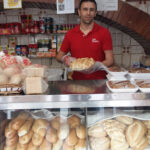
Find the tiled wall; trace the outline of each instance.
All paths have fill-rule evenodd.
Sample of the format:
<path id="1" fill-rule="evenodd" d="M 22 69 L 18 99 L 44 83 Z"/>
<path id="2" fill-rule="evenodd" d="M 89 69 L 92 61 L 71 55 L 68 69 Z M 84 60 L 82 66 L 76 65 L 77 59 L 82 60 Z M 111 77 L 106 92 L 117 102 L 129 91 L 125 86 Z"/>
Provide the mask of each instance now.
<path id="1" fill-rule="evenodd" d="M 134 63 L 139 62 L 139 58 L 143 55 L 144 55 L 144 51 L 142 47 L 132 38 L 126 34 L 122 32 L 121 31 L 101 23 L 102 22 L 96 22 L 99 24 L 109 29 L 111 33 L 113 42 L 113 50 L 115 59 L 115 63 L 121 65 L 128 67 L 133 65 Z M 79 23 L 80 20 L 79 20 L 78 16 L 72 15 L 56 15 L 56 11 L 48 10 L 44 10 L 33 8 L 32 9 L 28 8 L 29 9 L 21 10 L 9 10 L 0 13 L 0 23 L 13 22 L 20 22 L 20 18 L 19 15 L 24 14 L 32 14 L 33 16 L 33 20 L 38 20 L 40 16 L 50 16 L 54 18 L 54 23 L 57 24 L 65 24 L 69 23 L 71 24 L 75 24 Z M 20 35 L 17 41 L 18 46 L 20 44 L 25 44 L 34 43 L 39 37 L 40 36 L 44 36 L 48 38 L 50 37 L 46 35 L 38 35 L 34 36 L 26 35 Z M 35 63 L 45 64 L 50 66 L 51 67 L 62 67 L 62 64 L 58 63 L 55 59 L 32 59 L 32 62 Z M 0 44 L 4 45 L 8 43 L 8 38 L 3 36 L 1 36 L 0 39 Z"/>

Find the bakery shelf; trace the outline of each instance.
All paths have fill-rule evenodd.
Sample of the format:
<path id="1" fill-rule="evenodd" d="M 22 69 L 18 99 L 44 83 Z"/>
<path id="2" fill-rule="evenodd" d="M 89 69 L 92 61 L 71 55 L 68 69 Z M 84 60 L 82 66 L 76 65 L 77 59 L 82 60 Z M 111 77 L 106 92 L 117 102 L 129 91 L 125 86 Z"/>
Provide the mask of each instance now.
<path id="1" fill-rule="evenodd" d="M 44 95 L 30 95 L 0 96 L 0 110 L 17 109 L 32 109 L 53 108 L 86 108 L 91 107 L 89 108 L 102 107 L 129 107 L 150 106 L 150 93 L 139 93 L 141 92 L 133 93 L 113 93 L 109 92 L 106 86 L 105 81 L 106 80 L 92 80 L 90 81 L 57 81 L 49 82 L 49 88 L 46 94 Z"/>

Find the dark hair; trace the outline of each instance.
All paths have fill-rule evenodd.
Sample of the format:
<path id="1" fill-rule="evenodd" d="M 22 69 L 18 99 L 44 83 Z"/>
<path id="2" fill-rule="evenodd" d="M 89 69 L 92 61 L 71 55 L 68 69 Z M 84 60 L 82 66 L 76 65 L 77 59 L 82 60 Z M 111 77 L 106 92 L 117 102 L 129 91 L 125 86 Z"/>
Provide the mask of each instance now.
<path id="1" fill-rule="evenodd" d="M 78 9 L 80 9 L 83 2 L 91 2 L 95 4 L 96 8 L 97 11 L 97 4 L 95 0 L 80 0 L 79 7 Z"/>

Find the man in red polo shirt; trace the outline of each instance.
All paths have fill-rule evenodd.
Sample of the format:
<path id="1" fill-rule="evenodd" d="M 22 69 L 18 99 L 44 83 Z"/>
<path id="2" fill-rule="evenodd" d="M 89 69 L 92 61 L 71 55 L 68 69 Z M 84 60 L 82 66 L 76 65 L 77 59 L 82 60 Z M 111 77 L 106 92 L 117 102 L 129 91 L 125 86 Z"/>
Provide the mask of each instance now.
<path id="1" fill-rule="evenodd" d="M 80 24 L 76 26 L 76 27 L 69 31 L 67 33 L 64 39 L 61 47 L 59 52 L 57 56 L 57 61 L 62 61 L 65 65 L 69 66 L 72 61 L 77 58 L 82 58 L 86 57 L 93 58 L 96 62 L 94 66 L 88 71 L 83 72 L 75 71 L 71 77 L 75 80 L 88 80 L 105 79 L 106 75 L 106 72 L 100 69 L 102 64 L 106 65 L 104 66 L 109 66 L 113 64 L 113 60 L 112 41 L 111 36 L 108 30 L 105 28 L 99 25 L 94 22 L 94 17 L 96 16 L 97 10 L 97 5 L 95 1 L 96 0 L 81 0 L 79 6 L 78 13 L 80 17 Z M 69 51 L 71 55 L 71 56 L 66 55 Z"/>

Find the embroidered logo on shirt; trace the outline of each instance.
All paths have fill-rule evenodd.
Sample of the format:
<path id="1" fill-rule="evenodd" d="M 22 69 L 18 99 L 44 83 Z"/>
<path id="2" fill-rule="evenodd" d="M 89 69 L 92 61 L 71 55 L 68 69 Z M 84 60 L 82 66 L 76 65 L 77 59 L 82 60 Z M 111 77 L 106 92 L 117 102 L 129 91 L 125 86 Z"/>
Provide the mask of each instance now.
<path id="1" fill-rule="evenodd" d="M 92 43 L 99 43 L 99 41 L 95 38 L 93 38 L 92 41 Z"/>

